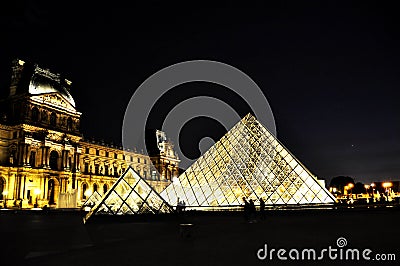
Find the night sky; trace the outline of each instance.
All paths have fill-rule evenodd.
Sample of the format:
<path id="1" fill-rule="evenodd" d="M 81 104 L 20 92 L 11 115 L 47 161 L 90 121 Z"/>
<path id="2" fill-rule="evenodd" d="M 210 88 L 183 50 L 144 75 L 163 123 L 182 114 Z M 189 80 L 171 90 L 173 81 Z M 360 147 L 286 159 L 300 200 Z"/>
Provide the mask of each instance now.
<path id="1" fill-rule="evenodd" d="M 354 177 L 356 181 L 369 182 L 376 180 L 400 180 L 400 52 L 399 21 L 396 7 L 376 1 L 343 2 L 275 1 L 272 5 L 238 6 L 227 3 L 210 5 L 202 2 L 192 6 L 173 6 L 152 1 L 146 6 L 135 4 L 131 7 L 120 4 L 116 1 L 94 6 L 84 6 L 70 3 L 57 4 L 40 1 L 17 1 L 12 6 L 1 6 L 0 81 L 2 95 L 7 95 L 11 60 L 17 57 L 63 74 L 72 81 L 72 94 L 82 115 L 82 131 L 85 136 L 120 144 L 122 123 L 125 109 L 135 89 L 153 73 L 172 64 L 188 60 L 203 59 L 219 61 L 236 67 L 251 77 L 263 91 L 271 106 L 276 122 L 278 139 L 317 176 L 329 180 L 334 176 L 345 175 Z M 148 127 L 160 128 L 163 120 L 174 105 L 192 96 L 205 95 L 216 97 L 226 102 L 243 117 L 251 110 L 241 99 L 220 86 L 197 82 L 176 87 L 158 101 L 149 118 Z M 197 118 L 184 127 L 180 143 L 185 153 L 192 158 L 199 155 L 198 144 L 202 137 L 211 136 L 218 140 L 225 132 L 215 120 Z M 303 6 L 295 2 L 309 2 Z"/>

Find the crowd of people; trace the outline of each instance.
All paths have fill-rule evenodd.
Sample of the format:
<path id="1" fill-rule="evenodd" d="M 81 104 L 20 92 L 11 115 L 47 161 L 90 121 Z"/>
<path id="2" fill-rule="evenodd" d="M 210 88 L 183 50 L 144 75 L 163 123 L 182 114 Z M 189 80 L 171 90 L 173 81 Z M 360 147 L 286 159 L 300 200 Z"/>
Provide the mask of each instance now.
<path id="1" fill-rule="evenodd" d="M 243 199 L 244 205 L 243 207 L 245 220 L 248 222 L 252 223 L 256 221 L 257 219 L 257 212 L 254 201 L 253 199 L 247 200 L 244 196 Z M 259 208 L 259 218 L 262 220 L 266 219 L 265 218 L 265 202 L 262 197 L 259 200 L 260 203 Z"/>
<path id="2" fill-rule="evenodd" d="M 177 212 L 180 213 L 184 211 L 186 207 L 186 204 L 184 200 L 179 200 L 179 197 L 178 199 L 176 209 Z"/>
<path id="3" fill-rule="evenodd" d="M 250 223 L 256 222 L 258 217 L 261 221 L 265 219 L 265 202 L 263 198 L 259 198 L 259 205 L 258 214 L 257 216 L 257 211 L 255 203 L 253 199 L 251 199 L 247 200 L 244 196 L 242 199 L 244 203 L 243 208 L 245 220 Z M 185 211 L 186 205 L 185 201 L 178 198 L 177 201 L 176 209 L 177 213 L 181 213 Z"/>

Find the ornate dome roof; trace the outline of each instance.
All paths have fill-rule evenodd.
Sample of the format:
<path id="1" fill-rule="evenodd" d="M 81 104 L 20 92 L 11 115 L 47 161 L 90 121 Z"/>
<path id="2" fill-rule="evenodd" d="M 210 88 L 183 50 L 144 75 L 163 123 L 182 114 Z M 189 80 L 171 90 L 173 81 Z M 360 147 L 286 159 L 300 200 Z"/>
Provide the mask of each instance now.
<path id="1" fill-rule="evenodd" d="M 42 69 L 36 65 L 34 72 L 30 80 L 29 87 L 29 93 L 33 95 L 45 94 L 50 93 L 58 93 L 62 96 L 75 108 L 75 102 L 70 93 L 68 88 L 72 83 L 68 80 L 60 78 L 60 74 L 55 74 L 51 72 L 47 69 Z"/>

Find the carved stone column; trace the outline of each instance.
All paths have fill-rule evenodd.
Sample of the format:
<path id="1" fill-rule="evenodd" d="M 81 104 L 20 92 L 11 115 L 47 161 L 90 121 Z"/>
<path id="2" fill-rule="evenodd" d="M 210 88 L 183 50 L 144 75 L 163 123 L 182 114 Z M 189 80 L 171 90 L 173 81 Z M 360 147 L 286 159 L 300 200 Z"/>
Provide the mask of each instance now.
<path id="1" fill-rule="evenodd" d="M 46 168 L 46 148 L 47 147 L 43 146 L 41 148 L 42 152 L 41 150 L 41 166 L 42 168 Z"/>
<path id="2" fill-rule="evenodd" d="M 76 149 L 74 153 L 74 167 L 73 171 L 76 172 L 80 172 L 80 152 L 79 154 L 78 149 Z"/>
<path id="3" fill-rule="evenodd" d="M 70 169 L 68 160 L 69 154 L 69 150 L 63 150 L 62 153 L 62 169 L 68 171 Z"/>
<path id="4" fill-rule="evenodd" d="M 47 176 L 44 176 L 43 179 L 44 180 L 43 185 L 43 197 L 42 195 L 43 199 L 46 199 L 46 190 L 47 180 Z"/>
<path id="5" fill-rule="evenodd" d="M 45 154 L 45 168 L 49 169 L 50 168 L 49 166 L 49 162 L 50 158 L 49 153 L 50 147 L 44 147 L 46 148 L 45 151 L 46 149 Z"/>
<path id="6" fill-rule="evenodd" d="M 26 166 L 28 167 L 32 166 L 30 164 L 30 157 L 31 149 L 31 145 L 27 144 L 26 143 L 27 148 L 26 146 Z"/>
<path id="7" fill-rule="evenodd" d="M 23 165 L 25 166 L 29 166 L 29 144 L 26 144 L 25 142 L 23 149 Z"/>
<path id="8" fill-rule="evenodd" d="M 24 160 L 23 162 L 24 156 L 24 151 L 25 145 L 24 143 L 20 143 L 18 144 L 17 161 L 17 165 L 19 165 L 20 166 L 24 164 Z"/>

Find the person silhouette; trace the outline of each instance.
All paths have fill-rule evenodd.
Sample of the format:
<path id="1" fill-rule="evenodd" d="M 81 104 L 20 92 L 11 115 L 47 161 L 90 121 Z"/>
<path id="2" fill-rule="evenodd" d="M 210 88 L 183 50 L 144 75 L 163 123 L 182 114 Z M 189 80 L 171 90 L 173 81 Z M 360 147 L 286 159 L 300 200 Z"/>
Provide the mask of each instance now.
<path id="1" fill-rule="evenodd" d="M 182 199 L 181 206 L 181 211 L 185 211 L 186 206 L 186 202 L 183 200 Z"/>
<path id="2" fill-rule="evenodd" d="M 250 199 L 249 202 L 249 216 L 250 222 L 253 222 L 255 217 L 254 218 L 255 214 L 255 210 L 256 211 L 253 199 Z"/>
<path id="3" fill-rule="evenodd" d="M 176 209 L 177 213 L 180 213 L 181 211 L 181 202 L 179 196 L 177 199 L 177 204 Z"/>
<path id="4" fill-rule="evenodd" d="M 242 199 L 244 203 L 243 209 L 244 213 L 244 217 L 246 221 L 249 221 L 250 217 L 250 207 L 249 203 L 244 196 Z"/>
<path id="5" fill-rule="evenodd" d="M 259 201 L 260 203 L 260 207 L 259 211 L 261 220 L 264 220 L 265 218 L 265 202 L 262 197 L 261 199 L 260 197 Z"/>

